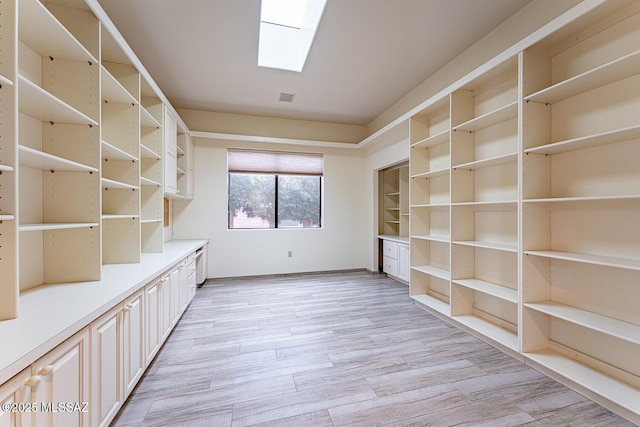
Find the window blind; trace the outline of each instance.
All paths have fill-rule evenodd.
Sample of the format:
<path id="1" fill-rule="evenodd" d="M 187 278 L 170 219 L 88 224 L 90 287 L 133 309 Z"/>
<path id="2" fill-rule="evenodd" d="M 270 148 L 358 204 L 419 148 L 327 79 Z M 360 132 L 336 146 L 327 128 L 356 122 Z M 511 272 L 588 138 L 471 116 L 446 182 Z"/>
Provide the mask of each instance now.
<path id="1" fill-rule="evenodd" d="M 268 151 L 244 150 L 228 149 L 228 172 L 245 173 L 264 173 L 323 176 L 323 155 L 315 153 L 299 153 Z"/>

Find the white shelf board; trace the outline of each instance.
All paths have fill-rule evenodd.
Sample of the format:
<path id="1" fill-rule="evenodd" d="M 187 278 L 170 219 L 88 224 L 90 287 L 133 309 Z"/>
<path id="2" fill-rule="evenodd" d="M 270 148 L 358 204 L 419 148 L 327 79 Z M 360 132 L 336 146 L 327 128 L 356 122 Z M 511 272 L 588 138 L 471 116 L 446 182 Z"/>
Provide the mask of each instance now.
<path id="1" fill-rule="evenodd" d="M 448 236 L 432 235 L 412 235 L 411 238 L 413 239 L 424 240 L 440 242 L 446 243 L 450 243 L 450 237 Z"/>
<path id="2" fill-rule="evenodd" d="M 515 101 L 502 107 L 477 117 L 454 127 L 453 128 L 454 131 L 458 131 L 473 132 L 487 128 L 491 126 L 516 117 L 518 108 L 518 102 Z"/>
<path id="3" fill-rule="evenodd" d="M 14 215 L 10 215 L 4 214 L 6 215 L 0 215 L 0 221 L 11 221 L 15 220 L 15 216 Z"/>
<path id="4" fill-rule="evenodd" d="M 183 169 L 179 168 L 176 168 L 176 171 L 178 175 L 184 175 L 186 174 Z"/>
<path id="5" fill-rule="evenodd" d="M 138 102 L 115 77 L 103 66 L 101 66 L 101 100 L 109 102 L 132 104 L 134 105 Z"/>
<path id="6" fill-rule="evenodd" d="M 35 118 L 43 122 L 47 122 L 88 125 L 98 126 L 97 122 L 33 83 L 24 77 L 19 75 L 19 111 Z"/>
<path id="7" fill-rule="evenodd" d="M 97 60 L 93 56 L 55 17 L 39 0 L 20 0 L 18 14 L 18 38 L 41 56 L 80 62 L 85 61 L 97 64 Z"/>
<path id="8" fill-rule="evenodd" d="M 570 261 L 617 268 L 640 271 L 640 259 L 634 259 L 606 256 L 559 251 L 549 250 L 525 250 L 523 254 L 561 260 Z"/>
<path id="9" fill-rule="evenodd" d="M 115 146 L 106 141 L 101 141 L 102 149 L 102 159 L 122 160 L 126 160 L 137 161 L 138 159 L 134 156 Z"/>
<path id="10" fill-rule="evenodd" d="M 605 398 L 626 409 L 637 414 L 640 414 L 640 400 L 638 397 L 638 389 L 629 384 L 625 383 L 575 360 L 567 357 L 551 349 L 524 353 L 526 363 L 531 366 L 538 365 L 552 371 L 590 391 Z"/>
<path id="11" fill-rule="evenodd" d="M 101 216 L 102 220 L 111 220 L 130 219 L 138 219 L 140 215 L 130 214 L 132 215 L 120 214 L 104 214 Z"/>
<path id="12" fill-rule="evenodd" d="M 385 208 L 386 211 L 400 211 L 400 208 L 399 207 L 396 207 L 392 208 Z"/>
<path id="13" fill-rule="evenodd" d="M 399 196 L 400 194 L 400 192 L 389 192 L 391 193 L 386 193 L 385 195 L 390 197 L 395 196 Z"/>
<path id="14" fill-rule="evenodd" d="M 401 222 L 398 220 L 388 220 L 386 221 L 385 222 L 385 223 L 392 224 L 398 224 Z"/>
<path id="15" fill-rule="evenodd" d="M 101 184 L 102 188 L 107 189 L 124 189 L 137 190 L 139 187 L 106 178 L 102 178 L 101 180 Z"/>
<path id="16" fill-rule="evenodd" d="M 446 270 L 426 265 L 427 266 L 412 266 L 411 269 L 417 271 L 439 278 L 446 280 L 450 280 L 451 276 L 450 272 Z"/>
<path id="17" fill-rule="evenodd" d="M 96 168 L 66 159 L 24 146 L 19 145 L 19 165 L 41 170 L 60 171 L 87 172 L 98 172 L 100 171 Z"/>
<path id="18" fill-rule="evenodd" d="M 588 71 L 563 81 L 530 95 L 525 97 L 525 101 L 530 101 L 550 104 L 570 98 L 581 93 L 589 91 L 640 73 L 640 50 L 638 50 Z"/>
<path id="19" fill-rule="evenodd" d="M 141 158 L 153 159 L 160 160 L 161 156 L 154 151 L 142 144 L 140 146 L 140 152 Z"/>
<path id="20" fill-rule="evenodd" d="M 12 166 L 11 166 L 0 164 L 0 172 L 12 172 L 14 170 Z"/>
<path id="21" fill-rule="evenodd" d="M 140 182 L 142 186 L 161 186 L 161 183 L 158 182 L 141 176 L 140 178 Z"/>
<path id="22" fill-rule="evenodd" d="M 152 224 L 154 225 L 162 222 L 164 220 L 160 219 L 143 219 L 140 221 L 142 225 L 148 224 Z"/>
<path id="23" fill-rule="evenodd" d="M 0 74 L 0 85 L 13 86 L 13 81 L 6 77 Z"/>
<path id="24" fill-rule="evenodd" d="M 411 145 L 412 148 L 429 148 L 448 142 L 450 138 L 450 132 L 448 129 L 444 131 L 416 142 Z"/>
<path id="25" fill-rule="evenodd" d="M 426 294 L 420 295 L 411 295 L 411 298 L 418 303 L 426 307 L 434 310 L 446 316 L 450 316 L 450 306 L 445 302 L 439 299 Z"/>
<path id="26" fill-rule="evenodd" d="M 611 144 L 640 138 L 640 126 L 633 126 L 600 133 L 552 143 L 537 147 L 535 147 L 524 150 L 524 154 L 539 154 L 550 155 L 585 149 L 593 147 Z"/>
<path id="27" fill-rule="evenodd" d="M 517 201 L 498 201 L 494 202 L 466 202 L 452 203 L 452 208 L 461 208 L 470 209 L 474 211 L 497 212 L 517 211 Z"/>
<path id="28" fill-rule="evenodd" d="M 424 204 L 414 204 L 410 205 L 410 208 L 449 208 L 450 204 L 446 203 L 437 203 L 429 204 L 431 203 L 428 203 Z"/>
<path id="29" fill-rule="evenodd" d="M 483 336 L 492 340 L 506 347 L 515 351 L 519 350 L 518 338 L 517 334 L 496 325 L 488 321 L 474 315 L 469 314 L 465 315 L 453 316 L 452 318 L 459 323 L 479 333 Z"/>
<path id="30" fill-rule="evenodd" d="M 503 251 L 510 252 L 517 252 L 517 244 L 498 242 L 473 241 L 453 241 L 452 243 L 460 245 L 476 247 Z"/>
<path id="31" fill-rule="evenodd" d="M 486 168 L 505 164 L 518 162 L 517 161 L 518 156 L 516 152 L 507 154 L 486 159 L 479 160 L 457 165 L 451 167 L 454 169 L 458 169 L 473 170 L 482 168 Z"/>
<path id="32" fill-rule="evenodd" d="M 562 197 L 535 199 L 524 199 L 523 204 L 546 204 L 552 209 L 560 209 L 567 210 L 571 209 L 578 210 L 591 206 L 593 208 L 619 209 L 634 208 L 640 208 L 640 195 L 616 195 L 612 196 L 592 196 L 570 197 Z"/>
<path id="33" fill-rule="evenodd" d="M 450 170 L 449 168 L 444 168 L 446 169 L 442 169 L 426 172 L 411 175 L 411 178 L 416 179 L 426 179 L 438 177 L 443 176 L 445 176 L 449 174 Z"/>
<path id="34" fill-rule="evenodd" d="M 41 223 L 37 224 L 20 224 L 18 228 L 20 232 L 38 231 L 61 230 L 66 229 L 89 228 L 98 227 L 100 223 Z"/>
<path id="35" fill-rule="evenodd" d="M 580 326 L 603 333 L 634 344 L 640 344 L 640 326 L 629 323 L 563 304 L 552 301 L 545 301 L 534 303 L 524 303 L 525 307 Z"/>
<path id="36" fill-rule="evenodd" d="M 518 290 L 513 289 L 486 281 L 473 278 L 474 279 L 456 279 L 452 281 L 454 283 L 467 288 L 484 293 L 514 304 L 518 302 Z"/>
<path id="37" fill-rule="evenodd" d="M 141 126 L 159 128 L 162 126 L 161 125 L 146 108 L 141 105 L 140 106 L 140 120 Z"/>

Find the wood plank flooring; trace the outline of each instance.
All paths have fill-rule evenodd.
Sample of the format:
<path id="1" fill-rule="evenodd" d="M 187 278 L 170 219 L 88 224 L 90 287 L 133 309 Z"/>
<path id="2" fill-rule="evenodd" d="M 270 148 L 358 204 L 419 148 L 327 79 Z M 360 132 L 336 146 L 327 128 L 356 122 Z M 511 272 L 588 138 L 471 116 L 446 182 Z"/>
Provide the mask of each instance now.
<path id="1" fill-rule="evenodd" d="M 209 281 L 201 288 L 153 363 L 112 424 L 116 426 L 243 426 L 266 425 L 289 426 L 447 426 L 462 425 L 485 426 L 519 425 L 532 426 L 632 426 L 627 421 L 512 358 L 413 305 L 406 286 L 385 277 L 364 272 L 339 273 Z"/>

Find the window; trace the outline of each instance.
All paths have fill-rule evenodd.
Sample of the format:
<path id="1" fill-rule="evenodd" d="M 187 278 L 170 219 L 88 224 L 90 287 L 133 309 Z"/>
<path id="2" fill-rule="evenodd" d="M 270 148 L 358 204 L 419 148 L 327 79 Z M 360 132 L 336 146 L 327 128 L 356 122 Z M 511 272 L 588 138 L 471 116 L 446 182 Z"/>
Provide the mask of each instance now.
<path id="1" fill-rule="evenodd" d="M 300 72 L 304 66 L 324 10 L 326 0 L 262 0 L 258 49 L 258 66 Z"/>
<path id="2" fill-rule="evenodd" d="M 323 167 L 323 156 L 319 154 L 275 152 L 242 150 L 228 150 L 228 229 L 293 228 L 319 228 L 321 224 L 321 210 Z"/>

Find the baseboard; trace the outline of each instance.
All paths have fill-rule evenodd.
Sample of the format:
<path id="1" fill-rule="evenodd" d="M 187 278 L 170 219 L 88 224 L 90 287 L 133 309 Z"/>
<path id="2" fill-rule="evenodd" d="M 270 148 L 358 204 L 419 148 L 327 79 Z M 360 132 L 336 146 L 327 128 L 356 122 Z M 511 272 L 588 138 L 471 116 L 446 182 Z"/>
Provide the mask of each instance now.
<path id="1" fill-rule="evenodd" d="M 236 280 L 245 280 L 259 278 L 268 278 L 289 277 L 300 276 L 334 274 L 353 273 L 364 272 L 370 274 L 380 274 L 366 268 L 358 268 L 356 269 L 326 270 L 324 271 L 297 272 L 293 273 L 269 274 L 261 275 L 235 276 L 212 278 L 207 278 L 203 284 L 203 285 L 209 282 Z"/>

